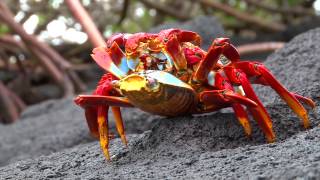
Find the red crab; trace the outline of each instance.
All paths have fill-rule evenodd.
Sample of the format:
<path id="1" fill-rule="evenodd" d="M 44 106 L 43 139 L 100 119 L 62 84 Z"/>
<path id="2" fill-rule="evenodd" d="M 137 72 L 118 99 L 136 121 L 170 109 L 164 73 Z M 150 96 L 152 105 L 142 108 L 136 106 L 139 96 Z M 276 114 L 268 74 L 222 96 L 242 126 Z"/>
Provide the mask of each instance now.
<path id="1" fill-rule="evenodd" d="M 265 135 L 268 142 L 273 142 L 275 138 L 270 117 L 266 110 L 254 92 L 251 83 L 266 85 L 274 89 L 302 121 L 304 128 L 309 128 L 308 113 L 299 101 L 303 102 L 314 108 L 316 104 L 310 99 L 288 91 L 271 73 L 264 65 L 258 62 L 246 61 L 240 61 L 240 56 L 236 49 L 230 42 L 228 38 L 216 38 L 207 52 L 200 48 L 201 37 L 195 32 L 177 29 L 168 29 L 156 34 L 145 33 L 127 34 L 116 34 L 109 39 L 106 47 L 94 48 L 92 56 L 96 63 L 108 72 L 101 79 L 93 95 L 79 95 L 75 100 L 76 104 L 84 108 L 88 125 L 92 134 L 100 139 L 101 146 L 106 158 L 110 159 L 108 148 L 110 134 L 108 128 L 108 110 L 110 106 L 115 117 L 117 130 L 124 144 L 127 144 L 124 128 L 120 111 L 120 107 L 137 107 L 144 111 L 165 116 L 173 116 L 204 113 L 215 111 L 228 107 L 232 107 L 240 123 L 249 137 L 251 133 L 251 128 L 248 118 L 247 111 L 251 113 Z"/>

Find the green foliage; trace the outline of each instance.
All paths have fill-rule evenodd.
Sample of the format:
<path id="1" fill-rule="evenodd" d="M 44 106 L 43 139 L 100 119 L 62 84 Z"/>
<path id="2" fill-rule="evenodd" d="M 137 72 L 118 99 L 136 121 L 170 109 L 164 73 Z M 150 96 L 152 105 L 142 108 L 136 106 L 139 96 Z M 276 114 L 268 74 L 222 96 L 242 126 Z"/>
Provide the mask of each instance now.
<path id="1" fill-rule="evenodd" d="M 4 24 L 0 24 L 0 35 L 8 33 L 10 31 L 8 27 L 5 25 Z"/>

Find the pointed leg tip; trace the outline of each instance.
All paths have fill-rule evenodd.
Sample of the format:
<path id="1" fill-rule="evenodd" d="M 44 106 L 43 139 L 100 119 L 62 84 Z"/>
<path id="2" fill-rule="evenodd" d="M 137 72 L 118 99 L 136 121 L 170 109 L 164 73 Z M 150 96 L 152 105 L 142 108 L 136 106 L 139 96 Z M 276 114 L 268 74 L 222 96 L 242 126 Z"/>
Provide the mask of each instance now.
<path id="1" fill-rule="evenodd" d="M 108 149 L 104 149 L 103 152 L 105 157 L 107 161 L 111 161 L 109 151 Z"/>
<path id="2" fill-rule="evenodd" d="M 245 133 L 247 137 L 251 137 L 252 134 L 252 130 L 250 129 L 245 129 Z"/>
<path id="3" fill-rule="evenodd" d="M 267 142 L 270 143 L 274 143 L 275 141 L 275 136 L 273 135 L 271 136 L 267 136 L 266 139 L 267 137 Z"/>
<path id="4" fill-rule="evenodd" d="M 308 114 L 303 114 L 301 117 L 302 122 L 305 129 L 311 128 L 310 127 L 310 123 L 309 119 Z"/>
<path id="5" fill-rule="evenodd" d="M 122 141 L 125 146 L 128 147 L 128 143 L 125 135 L 122 135 L 121 138 Z"/>

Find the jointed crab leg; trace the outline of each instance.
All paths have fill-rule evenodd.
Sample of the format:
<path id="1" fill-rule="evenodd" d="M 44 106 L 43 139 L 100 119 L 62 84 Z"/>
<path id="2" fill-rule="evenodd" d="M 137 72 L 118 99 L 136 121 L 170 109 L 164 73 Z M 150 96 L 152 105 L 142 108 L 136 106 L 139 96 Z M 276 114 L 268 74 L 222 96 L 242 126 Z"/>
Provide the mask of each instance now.
<path id="1" fill-rule="evenodd" d="M 111 105 L 112 113 L 113 111 L 116 127 L 118 132 L 120 136 L 123 143 L 127 146 L 127 141 L 125 136 L 125 132 L 122 119 L 120 110 L 120 106 L 123 107 L 133 107 L 125 98 L 109 96 L 91 95 L 79 95 L 75 100 L 76 104 L 77 104 L 85 109 L 86 118 L 90 131 L 95 137 L 100 138 L 100 143 L 104 153 L 107 159 L 110 160 L 108 148 L 110 134 L 108 131 L 108 113 L 109 105 Z"/>
<path id="2" fill-rule="evenodd" d="M 111 107 L 114 117 L 116 125 L 117 130 L 123 143 L 127 146 L 127 142 L 126 138 L 125 133 L 123 122 L 121 114 L 120 107 Z"/>
<path id="3" fill-rule="evenodd" d="M 217 63 L 222 52 L 223 51 L 221 47 L 219 46 L 211 46 L 206 55 L 204 59 L 200 61 L 200 63 L 193 76 L 193 80 L 196 82 L 202 82 L 206 80 L 208 76 L 209 73 L 216 64 Z"/>
<path id="4" fill-rule="evenodd" d="M 266 81 L 268 85 L 273 88 L 288 105 L 300 118 L 305 128 L 307 128 L 310 126 L 309 121 L 308 114 L 306 110 L 298 100 L 295 95 L 294 95 L 290 92 L 278 81 L 276 79 L 269 71 L 269 70 L 260 63 L 256 62 L 239 62 L 235 64 L 236 67 L 243 70 L 249 77 L 259 77 L 260 75 L 263 80 L 265 84 Z M 309 104 L 309 105 L 313 106 L 312 100 L 305 98 L 298 98 L 303 100 Z M 258 78 L 257 83 L 259 83 L 259 79 Z"/>
<path id="5" fill-rule="evenodd" d="M 193 80 L 197 82 L 201 82 L 205 81 L 208 76 L 209 72 L 216 67 L 221 55 L 224 55 L 227 59 L 231 60 L 231 63 L 237 62 L 240 58 L 240 56 L 238 52 L 235 47 L 231 44 L 230 43 L 228 38 L 218 38 L 214 40 L 205 57 L 200 63 L 193 76 Z"/>
<path id="6" fill-rule="evenodd" d="M 175 66 L 178 71 L 185 70 L 187 69 L 187 62 L 179 42 L 176 36 L 172 36 L 167 42 L 165 48 L 166 54 L 167 52 L 173 61 Z"/>
<path id="7" fill-rule="evenodd" d="M 117 130 L 124 144 L 127 145 L 124 128 L 120 111 L 120 107 L 133 107 L 133 105 L 129 102 L 127 98 L 114 96 L 110 96 L 113 89 L 112 81 L 116 78 L 108 73 L 103 75 L 101 79 L 98 84 L 98 86 L 93 95 L 80 95 L 74 100 L 76 104 L 84 108 L 86 115 L 86 119 L 91 132 L 95 137 L 99 137 L 101 146 L 105 155 L 108 160 L 110 159 L 108 148 L 109 142 L 109 135 L 110 137 L 108 126 L 108 112 L 109 106 L 112 106 L 112 111 L 114 115 L 115 122 Z"/>
<path id="8" fill-rule="evenodd" d="M 234 111 L 239 122 L 243 127 L 247 136 L 250 136 L 252 132 L 251 126 L 249 120 L 248 115 L 246 111 L 241 105 L 242 104 L 236 103 L 232 105 L 232 107 Z"/>
<path id="9" fill-rule="evenodd" d="M 311 107 L 313 109 L 315 109 L 316 105 L 315 102 L 310 99 L 305 97 L 298 94 L 293 93 L 291 92 L 292 95 L 300 101 Z"/>
<path id="10" fill-rule="evenodd" d="M 242 98 L 246 99 L 248 99 L 241 94 L 242 93 L 237 93 L 237 91 L 234 91 L 234 87 L 231 84 L 229 80 L 220 73 L 212 73 L 208 78 L 208 84 L 212 86 L 217 89 L 224 90 L 231 92 L 237 96 Z M 243 127 L 247 136 L 250 136 L 251 134 L 251 127 L 249 121 L 249 119 L 247 113 L 241 104 L 242 104 L 246 105 L 244 103 L 240 103 L 236 101 L 233 100 L 231 105 L 234 111 L 239 122 Z M 219 104 L 224 104 L 224 102 L 215 102 Z M 251 107 L 256 107 L 257 105 L 258 104 L 254 103 L 255 105 Z M 213 100 L 213 102 L 215 101 L 217 100 Z"/>
<path id="11" fill-rule="evenodd" d="M 100 144 L 105 156 L 107 160 L 110 160 L 109 149 L 108 151 L 109 143 L 109 137 L 108 120 L 108 106 L 101 106 L 103 105 L 99 106 L 98 105 L 97 112 L 98 110 L 97 115 L 98 126 L 100 137 Z"/>
<path id="12" fill-rule="evenodd" d="M 263 105 L 259 99 L 254 92 L 253 88 L 252 87 L 245 74 L 241 71 L 233 68 L 234 67 L 229 66 L 228 67 L 224 67 L 225 72 L 230 81 L 234 84 L 240 85 L 242 86 L 246 96 L 252 100 L 257 103 L 258 106 L 255 108 L 248 107 L 248 109 L 251 113 L 266 136 L 268 142 L 273 142 L 275 138 L 275 135 L 272 129 L 272 122 L 270 117 Z"/>
<path id="13" fill-rule="evenodd" d="M 251 127 L 248 119 L 247 114 L 243 107 L 240 105 L 245 105 L 245 106 L 253 108 L 257 107 L 257 104 L 253 101 L 230 90 L 224 89 L 226 90 L 217 90 L 205 91 L 200 94 L 200 101 L 204 103 L 206 106 L 210 108 L 210 110 L 218 109 L 226 107 L 231 107 L 233 108 L 240 123 L 243 127 L 245 131 L 245 132 L 249 137 L 251 134 Z M 218 104 L 221 106 L 212 106 L 212 104 Z"/>

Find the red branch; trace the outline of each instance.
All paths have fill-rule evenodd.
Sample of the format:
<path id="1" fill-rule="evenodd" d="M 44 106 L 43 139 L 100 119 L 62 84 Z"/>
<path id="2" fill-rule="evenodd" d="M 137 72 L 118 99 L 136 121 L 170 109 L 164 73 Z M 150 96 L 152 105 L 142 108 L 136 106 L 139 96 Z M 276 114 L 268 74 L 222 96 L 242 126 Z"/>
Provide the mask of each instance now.
<path id="1" fill-rule="evenodd" d="M 81 24 L 85 31 L 88 35 L 88 37 L 92 44 L 96 47 L 101 46 L 105 46 L 105 42 L 103 37 L 97 28 L 92 20 L 92 19 L 88 13 L 84 8 L 79 1 L 80 0 L 65 0 L 66 3 L 68 7 L 74 16 L 77 20 Z"/>
<path id="2" fill-rule="evenodd" d="M 11 123 L 15 121 L 19 118 L 19 111 L 17 107 L 11 99 L 10 96 L 9 91 L 1 81 L 0 82 L 0 101 L 3 107 L 0 109 L 2 109 L 2 113 L 4 113 L 4 118 L 6 123 Z"/>
<path id="3" fill-rule="evenodd" d="M 25 46 L 34 56 L 38 58 L 41 63 L 47 70 L 51 75 L 58 85 L 60 85 L 64 91 L 64 96 L 72 95 L 74 92 L 74 87 L 72 83 L 82 91 L 85 89 L 85 86 L 76 74 L 72 71 L 70 63 L 66 60 L 58 53 L 48 45 L 44 43 L 37 40 L 37 38 L 31 35 L 27 34 L 23 27 L 19 23 L 15 22 L 13 15 L 4 3 L 4 2 L 0 1 L 0 19 L 8 25 L 13 31 L 19 35 L 26 46 Z"/>

